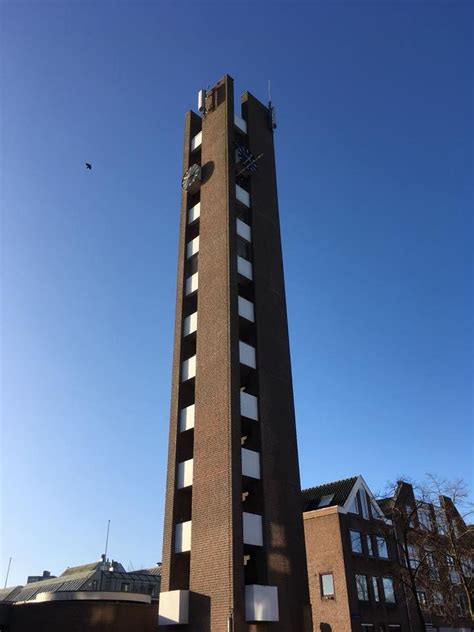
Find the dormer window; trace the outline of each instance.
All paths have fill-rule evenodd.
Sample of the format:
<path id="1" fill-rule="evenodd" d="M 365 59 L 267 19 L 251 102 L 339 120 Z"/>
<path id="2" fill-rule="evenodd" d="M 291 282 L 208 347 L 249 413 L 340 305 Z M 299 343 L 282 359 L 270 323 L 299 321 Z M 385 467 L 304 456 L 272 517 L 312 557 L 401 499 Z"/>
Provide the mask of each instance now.
<path id="1" fill-rule="evenodd" d="M 334 494 L 329 494 L 331 495 L 326 495 L 321 497 L 318 504 L 317 508 L 319 509 L 320 508 L 329 506 L 332 501 L 334 497 Z"/>

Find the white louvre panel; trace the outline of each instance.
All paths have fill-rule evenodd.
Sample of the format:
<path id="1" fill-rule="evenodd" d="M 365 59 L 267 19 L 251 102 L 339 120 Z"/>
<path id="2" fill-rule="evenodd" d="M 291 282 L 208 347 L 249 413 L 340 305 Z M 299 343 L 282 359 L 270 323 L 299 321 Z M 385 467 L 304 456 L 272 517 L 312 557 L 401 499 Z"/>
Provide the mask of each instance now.
<path id="1" fill-rule="evenodd" d="M 177 485 L 178 489 L 180 489 L 191 486 L 193 481 L 193 459 L 189 459 L 178 464 L 178 468 Z"/>
<path id="2" fill-rule="evenodd" d="M 276 586 L 256 585 L 247 585 L 245 588 L 245 597 L 246 621 L 251 622 L 275 622 L 279 621 L 278 590 Z"/>
<path id="3" fill-rule="evenodd" d="M 183 382 L 196 376 L 196 355 L 186 360 L 182 364 L 182 372 L 181 381 Z"/>
<path id="4" fill-rule="evenodd" d="M 240 362 L 245 365 L 249 366 L 252 368 L 256 368 L 256 357 L 255 348 L 250 345 L 239 340 L 239 352 Z"/>
<path id="5" fill-rule="evenodd" d="M 201 145 L 202 141 L 202 131 L 192 138 L 191 145 L 191 151 L 193 151 L 199 147 Z"/>
<path id="6" fill-rule="evenodd" d="M 243 535 L 244 543 L 246 544 L 258 546 L 263 546 L 262 517 L 261 515 L 243 512 Z"/>
<path id="7" fill-rule="evenodd" d="M 251 478 L 260 479 L 260 455 L 258 452 L 244 448 L 242 448 L 242 474 Z"/>
<path id="8" fill-rule="evenodd" d="M 189 622 L 189 590 L 175 590 L 173 591 L 164 591 L 160 593 L 159 606 L 159 615 L 158 626 L 186 624 Z"/>
<path id="9" fill-rule="evenodd" d="M 191 550 L 191 521 L 180 523 L 176 523 L 175 536 L 175 545 L 174 549 L 176 553 L 185 552 Z"/>
<path id="10" fill-rule="evenodd" d="M 247 260 L 239 256 L 238 257 L 238 273 L 252 281 L 253 276 L 252 269 L 252 264 Z"/>
<path id="11" fill-rule="evenodd" d="M 243 204 L 248 207 L 250 206 L 250 197 L 248 192 L 238 185 L 236 185 L 236 199 Z"/>
<path id="12" fill-rule="evenodd" d="M 238 299 L 238 312 L 240 316 L 254 323 L 254 307 L 253 303 L 244 298 L 239 296 Z"/>
<path id="13" fill-rule="evenodd" d="M 251 242 L 251 230 L 249 225 L 239 219 L 237 219 L 237 234 L 249 242 Z"/>
<path id="14" fill-rule="evenodd" d="M 258 420 L 258 402 L 257 397 L 242 391 L 241 390 L 240 397 L 241 415 L 249 418 L 256 421 Z"/>
<path id="15" fill-rule="evenodd" d="M 198 253 L 199 249 L 199 236 L 198 236 L 186 244 L 186 257 L 189 258 Z"/>
<path id="16" fill-rule="evenodd" d="M 195 405 L 193 404 L 181 410 L 180 415 L 180 421 L 179 425 L 180 432 L 184 432 L 190 429 L 194 428 L 195 410 Z"/>
<path id="17" fill-rule="evenodd" d="M 197 312 L 194 312 L 194 313 L 184 319 L 183 328 L 183 335 L 186 336 L 196 331 L 197 329 Z"/>
<path id="18" fill-rule="evenodd" d="M 242 132 L 247 133 L 247 125 L 246 121 L 235 114 L 234 115 L 234 122 L 235 124 Z"/>
<path id="19" fill-rule="evenodd" d="M 186 279 L 186 284 L 185 289 L 186 295 L 189 295 L 198 290 L 198 272 L 196 272 L 196 273 Z"/>
<path id="20" fill-rule="evenodd" d="M 197 220 L 200 216 L 200 202 L 197 203 L 197 204 L 188 210 L 188 224 L 190 224 Z"/>

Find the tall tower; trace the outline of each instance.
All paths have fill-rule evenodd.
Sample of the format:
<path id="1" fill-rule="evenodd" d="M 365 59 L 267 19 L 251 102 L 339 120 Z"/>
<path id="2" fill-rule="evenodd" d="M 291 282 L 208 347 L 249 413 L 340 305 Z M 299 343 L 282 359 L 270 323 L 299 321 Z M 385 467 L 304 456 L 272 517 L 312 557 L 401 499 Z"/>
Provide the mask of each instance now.
<path id="1" fill-rule="evenodd" d="M 185 124 L 175 333 L 168 468 L 164 534 L 162 586 L 159 623 L 165 628 L 179 624 L 193 632 L 256 632 L 262 630 L 305 632 L 311 629 L 296 436 L 275 171 L 272 111 L 247 92 L 241 98 L 241 115 L 234 115 L 233 79 L 226 75 L 210 90 L 199 92 L 201 116 L 188 111 Z"/>

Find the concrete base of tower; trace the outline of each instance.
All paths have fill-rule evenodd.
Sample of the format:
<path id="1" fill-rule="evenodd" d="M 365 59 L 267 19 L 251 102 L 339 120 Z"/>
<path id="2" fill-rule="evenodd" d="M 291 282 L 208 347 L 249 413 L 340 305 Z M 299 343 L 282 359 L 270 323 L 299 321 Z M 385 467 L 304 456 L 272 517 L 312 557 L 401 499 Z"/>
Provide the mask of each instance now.
<path id="1" fill-rule="evenodd" d="M 174 591 L 160 592 L 159 608 L 158 626 L 187 624 L 189 619 L 189 590 L 172 590 Z"/>
<path id="2" fill-rule="evenodd" d="M 245 585 L 245 600 L 246 622 L 279 622 L 278 591 L 277 586 L 258 585 Z"/>

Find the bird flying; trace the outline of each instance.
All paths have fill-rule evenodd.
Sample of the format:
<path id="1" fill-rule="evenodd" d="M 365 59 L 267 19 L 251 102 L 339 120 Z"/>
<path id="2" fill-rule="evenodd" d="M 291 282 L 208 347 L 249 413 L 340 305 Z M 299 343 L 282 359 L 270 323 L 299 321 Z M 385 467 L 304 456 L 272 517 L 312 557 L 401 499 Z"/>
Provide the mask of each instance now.
<path id="1" fill-rule="evenodd" d="M 86 162 L 85 164 L 86 168 L 87 169 L 91 170 L 92 168 L 92 167 L 91 163 Z"/>

